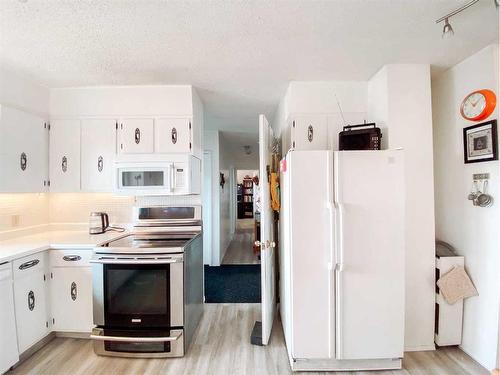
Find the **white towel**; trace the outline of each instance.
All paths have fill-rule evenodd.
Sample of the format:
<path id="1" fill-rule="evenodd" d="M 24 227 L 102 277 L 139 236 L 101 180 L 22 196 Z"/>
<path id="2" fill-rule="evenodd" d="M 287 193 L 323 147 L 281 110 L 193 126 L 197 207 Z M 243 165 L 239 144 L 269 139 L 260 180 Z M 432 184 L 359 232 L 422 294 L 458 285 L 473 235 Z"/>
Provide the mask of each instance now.
<path id="1" fill-rule="evenodd" d="M 463 266 L 459 266 L 455 265 L 451 270 L 442 276 L 437 282 L 438 287 L 445 300 L 449 304 L 453 304 L 460 300 L 473 296 L 477 296 L 478 293 L 466 271 Z"/>

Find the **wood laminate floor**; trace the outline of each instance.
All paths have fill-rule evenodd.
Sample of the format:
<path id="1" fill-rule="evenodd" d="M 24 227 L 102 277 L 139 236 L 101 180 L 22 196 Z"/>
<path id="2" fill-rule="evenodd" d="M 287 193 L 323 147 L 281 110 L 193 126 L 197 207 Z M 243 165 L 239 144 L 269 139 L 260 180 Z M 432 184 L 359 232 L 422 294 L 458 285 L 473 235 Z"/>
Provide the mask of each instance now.
<path id="1" fill-rule="evenodd" d="M 257 256 L 253 254 L 254 232 L 254 223 L 253 219 L 237 219 L 237 225 L 234 237 L 229 246 L 223 259 L 222 264 L 259 264 L 260 262 Z"/>
<path id="2" fill-rule="evenodd" d="M 129 359 L 96 356 L 93 352 L 91 341 L 83 339 L 56 338 L 7 375 L 34 374 L 58 375 L 101 374 L 105 375 L 126 374 L 214 374 L 218 375 L 261 374 L 287 374 L 291 373 L 288 361 L 280 322 L 276 319 L 269 347 L 263 347 L 250 345 L 250 335 L 254 322 L 259 319 L 260 311 L 260 304 L 205 304 L 205 313 L 190 349 L 185 357 L 176 359 Z M 456 347 L 434 351 L 406 353 L 404 360 L 404 369 L 399 371 L 357 372 L 337 372 L 331 374 L 374 375 L 484 375 L 489 373 Z"/>

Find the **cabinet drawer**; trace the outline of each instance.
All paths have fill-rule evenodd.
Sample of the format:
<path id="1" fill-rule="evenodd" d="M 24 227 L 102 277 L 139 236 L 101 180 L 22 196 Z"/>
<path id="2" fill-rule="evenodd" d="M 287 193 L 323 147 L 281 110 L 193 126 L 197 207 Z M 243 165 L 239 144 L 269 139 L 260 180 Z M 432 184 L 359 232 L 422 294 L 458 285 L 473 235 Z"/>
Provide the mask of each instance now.
<path id="1" fill-rule="evenodd" d="M 14 280 L 18 279 L 39 271 L 43 272 L 46 268 L 47 260 L 47 253 L 44 251 L 27 256 L 13 261 L 13 270 Z"/>
<path id="2" fill-rule="evenodd" d="M 50 263 L 52 267 L 89 267 L 90 265 L 89 261 L 90 261 L 92 254 L 92 249 L 85 249 L 73 250 L 69 249 L 67 250 L 50 250 Z"/>

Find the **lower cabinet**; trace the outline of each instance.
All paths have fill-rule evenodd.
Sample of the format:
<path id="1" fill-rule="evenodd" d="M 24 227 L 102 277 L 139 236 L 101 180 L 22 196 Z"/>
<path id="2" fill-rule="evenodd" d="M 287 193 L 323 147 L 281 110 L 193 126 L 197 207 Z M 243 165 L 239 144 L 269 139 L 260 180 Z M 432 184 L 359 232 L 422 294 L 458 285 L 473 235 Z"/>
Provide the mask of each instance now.
<path id="1" fill-rule="evenodd" d="M 17 342 L 16 324 L 15 319 L 13 292 L 12 267 L 11 263 L 0 264 L 0 349 L 0 375 L 5 372 L 19 360 Z"/>
<path id="2" fill-rule="evenodd" d="M 75 332 L 90 332 L 93 326 L 92 299 L 92 276 L 90 267 L 51 267 L 51 306 L 54 331 Z"/>
<path id="3" fill-rule="evenodd" d="M 22 353 L 44 337 L 50 332 L 48 320 L 47 297 L 47 283 L 43 268 L 15 278 L 14 285 L 14 295 L 16 319 L 19 353 Z"/>

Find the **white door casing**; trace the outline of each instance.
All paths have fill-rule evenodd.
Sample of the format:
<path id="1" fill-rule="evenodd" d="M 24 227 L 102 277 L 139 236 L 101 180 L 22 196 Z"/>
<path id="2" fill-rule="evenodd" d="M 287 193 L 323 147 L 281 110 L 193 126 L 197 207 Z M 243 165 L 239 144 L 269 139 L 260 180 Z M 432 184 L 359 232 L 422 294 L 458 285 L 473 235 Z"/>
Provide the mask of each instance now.
<path id="1" fill-rule="evenodd" d="M 213 210 L 212 187 L 212 151 L 205 151 L 203 155 L 203 191 L 202 189 L 203 209 L 203 252 L 204 264 L 212 265 L 213 233 L 212 235 L 213 221 L 212 215 Z"/>
<path id="2" fill-rule="evenodd" d="M 261 297 L 262 319 L 262 344 L 267 345 L 269 341 L 272 329 L 276 308 L 275 264 L 275 242 L 273 230 L 273 212 L 271 206 L 270 184 L 268 174 L 268 168 L 270 171 L 272 160 L 272 152 L 273 132 L 267 120 L 264 115 L 259 115 L 259 148 L 260 180 L 259 185 L 260 189 L 261 209 L 260 217 L 261 223 L 261 236 L 260 240 L 261 246 Z"/>

